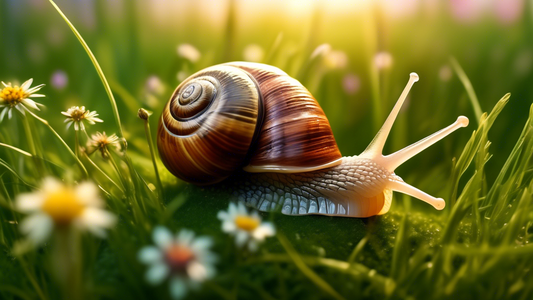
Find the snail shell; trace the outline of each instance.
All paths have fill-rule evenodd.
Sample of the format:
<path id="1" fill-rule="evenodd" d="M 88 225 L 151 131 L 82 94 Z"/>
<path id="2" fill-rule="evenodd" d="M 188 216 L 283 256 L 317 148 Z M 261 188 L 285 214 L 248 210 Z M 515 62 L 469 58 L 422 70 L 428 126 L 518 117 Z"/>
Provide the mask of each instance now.
<path id="1" fill-rule="evenodd" d="M 242 167 L 246 172 L 283 172 L 290 173 L 310 171 L 329 167 L 340 164 L 341 157 L 327 118 L 318 103 L 304 86 L 279 69 L 271 66 L 253 63 L 229 63 L 211 67 L 196 73 L 179 85 L 164 109 L 158 131 L 158 146 L 162 160 L 171 173 L 185 181 L 200 185 L 218 183 Z"/>
<path id="2" fill-rule="evenodd" d="M 418 75 L 411 73 L 409 81 L 385 123 L 369 146 L 359 156 L 341 157 L 328 121 L 318 103 L 304 86 L 279 69 L 271 66 L 254 63 L 235 62 L 214 66 L 196 73 L 179 85 L 166 105 L 160 119 L 157 142 L 161 158 L 166 167 L 176 176 L 186 181 L 199 185 L 218 183 L 242 168 L 245 172 L 238 172 L 233 181 L 236 199 L 265 212 L 280 208 L 283 213 L 292 215 L 315 214 L 355 217 L 367 217 L 386 213 L 391 205 L 393 191 L 405 193 L 430 204 L 438 209 L 444 209 L 444 199 L 434 197 L 404 182 L 394 171 L 398 166 L 457 129 L 468 125 L 468 118 L 461 116 L 451 125 L 423 139 L 392 154 L 384 156 L 382 150 L 399 111 L 411 87 L 418 79 Z"/>

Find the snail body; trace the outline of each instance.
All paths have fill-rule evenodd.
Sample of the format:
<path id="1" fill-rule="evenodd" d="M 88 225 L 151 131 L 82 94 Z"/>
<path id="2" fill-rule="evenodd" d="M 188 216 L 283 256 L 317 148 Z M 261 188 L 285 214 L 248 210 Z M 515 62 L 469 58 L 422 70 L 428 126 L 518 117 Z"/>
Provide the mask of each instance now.
<path id="1" fill-rule="evenodd" d="M 232 176 L 235 196 L 248 205 L 263 211 L 269 211 L 281 208 L 282 213 L 293 215 L 316 214 L 353 217 L 367 217 L 386 213 L 390 208 L 393 190 L 405 193 L 424 201 L 439 209 L 443 209 L 445 204 L 443 199 L 433 197 L 404 182 L 394 171 L 402 163 L 459 128 L 467 126 L 468 118 L 461 116 L 453 124 L 414 144 L 387 156 L 382 156 L 382 150 L 393 123 L 411 87 L 419 79 L 415 73 L 411 73 L 409 82 L 383 126 L 366 150 L 358 156 L 342 157 L 337 146 L 328 121 L 318 103 L 304 86 L 278 68 L 258 63 L 233 62 L 207 68 L 193 75 L 180 84 L 165 107 L 159 123 L 157 143 L 162 161 L 171 173 L 185 181 L 200 185 L 214 184 Z"/>

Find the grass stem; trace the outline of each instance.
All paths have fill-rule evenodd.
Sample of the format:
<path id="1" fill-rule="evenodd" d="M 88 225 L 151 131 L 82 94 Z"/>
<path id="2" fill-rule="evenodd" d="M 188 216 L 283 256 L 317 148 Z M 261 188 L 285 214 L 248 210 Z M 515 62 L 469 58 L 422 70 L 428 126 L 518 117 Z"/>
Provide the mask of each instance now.
<path id="1" fill-rule="evenodd" d="M 476 119 L 479 125 L 482 113 L 483 113 L 479 103 L 479 101 L 470 80 L 461 66 L 455 58 L 451 56 L 450 61 L 452 66 L 464 87 L 468 95 L 468 97 L 473 108 Z"/>
<path id="2" fill-rule="evenodd" d="M 79 32 L 53 0 L 48 0 L 68 25 L 86 52 L 89 57 L 99 76 L 101 80 L 105 90 L 109 98 L 115 120 L 117 124 L 120 137 L 124 137 L 117 105 L 112 92 L 109 84 L 96 58 L 87 44 Z"/>
<path id="3" fill-rule="evenodd" d="M 149 114 L 146 114 L 146 118 L 140 118 L 142 119 L 144 123 L 145 133 L 149 147 L 150 152 L 153 166 L 157 183 L 158 186 L 157 186 L 159 197 L 162 202 L 163 198 L 163 186 L 160 177 L 155 157 L 155 153 L 149 122 Z M 140 115 L 142 109 L 141 109 L 139 113 Z"/>
<path id="4" fill-rule="evenodd" d="M 90 158 L 88 155 L 85 155 L 85 157 L 90 164 L 101 173 L 114 185 L 119 189 L 121 193 L 124 193 L 124 190 L 106 173 L 92 160 Z"/>
<path id="5" fill-rule="evenodd" d="M 51 132 L 55 135 L 67 150 L 76 161 L 86 177 L 88 177 L 88 173 L 85 167 L 78 157 L 72 150 L 68 145 L 62 138 L 49 123 L 45 119 L 41 118 L 32 112 L 27 109 L 25 110 L 30 114 L 36 119 L 41 122 L 49 128 Z"/>
<path id="6" fill-rule="evenodd" d="M 23 257 L 19 257 L 19 261 L 22 268 L 28 279 L 38 295 L 41 300 L 47 300 L 47 299 L 44 294 L 36 279 L 33 275 L 28 268 L 28 266 L 25 261 Z"/>
<path id="7" fill-rule="evenodd" d="M 5 147 L 16 151 L 24 155 L 31 157 L 34 156 L 30 153 L 13 146 L 7 144 L 1 143 L 0 144 L 1 147 Z"/>
<path id="8" fill-rule="evenodd" d="M 80 156 L 79 151 L 79 137 L 78 130 L 75 130 L 75 153 L 77 158 L 79 159 Z"/>

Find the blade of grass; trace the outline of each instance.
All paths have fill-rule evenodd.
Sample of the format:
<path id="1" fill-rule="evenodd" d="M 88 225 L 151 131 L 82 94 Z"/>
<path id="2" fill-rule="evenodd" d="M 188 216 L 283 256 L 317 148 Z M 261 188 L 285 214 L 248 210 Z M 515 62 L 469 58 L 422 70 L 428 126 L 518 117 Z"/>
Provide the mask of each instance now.
<path id="1" fill-rule="evenodd" d="M 16 151 L 22 154 L 27 156 L 32 157 L 33 155 L 25 151 L 10 145 L 2 143 L 0 143 L 0 146 L 8 148 Z"/>
<path id="2" fill-rule="evenodd" d="M 462 83 L 468 95 L 468 97 L 473 108 L 476 119 L 479 125 L 480 124 L 480 120 L 482 113 L 478 98 L 468 77 L 457 60 L 453 57 L 451 57 L 450 62 L 454 70 Z"/>
<path id="3" fill-rule="evenodd" d="M 22 177 L 12 168 L 11 167 L 7 162 L 2 159 L 0 159 L 0 166 L 2 166 L 4 167 L 18 178 L 23 183 L 29 187 L 34 187 L 22 179 Z"/>
<path id="4" fill-rule="evenodd" d="M 355 261 L 355 260 L 359 254 L 363 249 L 367 242 L 369 238 L 369 235 L 366 235 L 365 237 L 361 239 L 354 249 L 350 255 L 348 259 L 348 262 L 351 266 Z"/>
<path id="5" fill-rule="evenodd" d="M 96 58 L 83 38 L 74 26 L 62 11 L 55 3 L 53 0 L 48 0 L 61 16 L 70 28 L 79 41 L 82 46 L 88 55 L 100 78 L 104 86 L 104 88 L 109 98 L 111 105 L 114 117 L 118 127 L 119 136 L 124 137 L 119 114 L 117 105 L 112 92 L 109 84 Z"/>
<path id="6" fill-rule="evenodd" d="M 497 103 L 492 110 L 489 115 L 483 114 L 478 129 L 473 132 L 471 137 L 464 148 L 464 149 L 454 165 L 450 181 L 453 185 L 451 194 L 449 198 L 450 200 L 451 208 L 456 204 L 458 188 L 460 178 L 468 168 L 473 160 L 481 145 L 484 137 L 492 126 L 495 120 L 508 102 L 511 94 L 507 92 Z"/>
<path id="7" fill-rule="evenodd" d="M 283 234 L 278 233 L 277 235 L 278 239 L 282 245 L 285 249 L 287 253 L 297 267 L 303 274 L 320 288 L 330 295 L 336 299 L 344 299 L 341 295 L 336 292 L 330 285 L 319 276 L 311 269 L 308 267 L 300 256 L 294 249 L 290 243 Z"/>
<path id="8" fill-rule="evenodd" d="M 335 270 L 352 275 L 357 280 L 371 280 L 372 284 L 375 285 L 378 291 L 386 295 L 390 295 L 395 289 L 396 285 L 395 281 L 390 278 L 380 274 L 373 269 L 370 269 L 364 265 L 356 262 L 350 264 L 347 262 L 334 259 L 309 256 L 301 256 L 297 254 L 298 256 L 306 265 L 326 267 Z M 248 263 L 265 262 L 293 262 L 292 257 L 282 254 L 264 254 L 263 256 L 249 260 Z"/>
<path id="9" fill-rule="evenodd" d="M 36 119 L 41 122 L 48 127 L 51 132 L 59 139 L 62 144 L 76 161 L 80 168 L 83 172 L 86 178 L 87 176 L 88 178 L 88 173 L 85 167 L 78 157 L 63 139 L 48 122 L 48 121 L 38 116 L 34 113 L 28 109 L 24 107 L 26 112 L 33 116 Z"/>
<path id="10" fill-rule="evenodd" d="M 137 111 L 139 104 L 135 98 L 131 95 L 127 89 L 122 86 L 119 82 L 113 79 L 111 79 L 109 84 L 113 87 L 112 88 L 118 95 L 123 101 L 123 102 L 133 115 L 137 112 Z"/>

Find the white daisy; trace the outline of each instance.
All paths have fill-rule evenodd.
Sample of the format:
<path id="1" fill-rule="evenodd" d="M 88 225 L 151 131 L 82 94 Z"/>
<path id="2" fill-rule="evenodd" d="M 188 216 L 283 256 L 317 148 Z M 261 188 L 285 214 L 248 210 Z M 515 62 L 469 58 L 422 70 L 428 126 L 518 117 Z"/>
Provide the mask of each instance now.
<path id="1" fill-rule="evenodd" d="M 243 51 L 243 56 L 245 61 L 256 62 L 260 62 L 263 60 L 264 56 L 264 51 L 259 45 L 255 44 L 251 44 L 247 46 L 246 46 Z"/>
<path id="2" fill-rule="evenodd" d="M 78 107 L 80 106 L 72 106 L 65 112 L 60 112 L 68 118 L 63 122 L 67 123 L 67 130 L 74 123 L 74 129 L 77 131 L 81 129 L 83 131 L 85 130 L 84 121 L 92 125 L 93 125 L 97 122 L 102 122 L 104 121 L 96 117 L 98 116 L 97 111 L 92 111 L 86 110 L 84 106 Z"/>
<path id="3" fill-rule="evenodd" d="M 194 63 L 198 61 L 201 57 L 201 54 L 199 50 L 193 46 L 194 45 L 184 43 L 177 46 L 177 54 L 182 57 Z"/>
<path id="4" fill-rule="evenodd" d="M 227 233 L 231 234 L 235 236 L 235 241 L 238 247 L 241 247 L 248 243 L 248 247 L 250 251 L 256 251 L 260 242 L 261 242 L 267 237 L 275 235 L 275 228 L 273 224 L 269 222 L 263 222 L 257 211 L 253 211 L 250 215 L 242 202 L 238 202 L 238 206 L 233 203 L 230 203 L 228 211 L 221 211 L 218 213 L 218 217 L 222 222 L 222 230 Z"/>
<path id="5" fill-rule="evenodd" d="M 203 236 L 195 238 L 195 234 L 189 230 L 183 229 L 175 236 L 165 227 L 159 226 L 154 229 L 153 234 L 153 240 L 157 246 L 146 246 L 140 250 L 138 256 L 140 261 L 150 266 L 146 274 L 146 280 L 151 284 L 156 285 L 161 283 L 168 277 L 170 281 L 170 290 L 171 296 L 175 299 L 183 298 L 187 293 L 188 289 L 193 288 L 197 288 L 201 282 L 214 276 L 216 271 L 213 265 L 217 259 L 216 255 L 209 250 L 213 243 L 212 238 Z"/>
<path id="6" fill-rule="evenodd" d="M 20 87 L 16 85 L 14 86 L 10 83 L 1 82 L 4 87 L 0 91 L 0 108 L 2 108 L 2 112 L 0 114 L 0 123 L 7 113 L 9 119 L 12 115 L 12 109 L 15 108 L 19 110 L 23 114 L 25 113 L 24 109 L 28 109 L 27 107 L 34 108 L 32 109 L 40 110 L 38 106 L 43 106 L 43 105 L 34 101 L 29 97 L 45 97 L 45 95 L 39 94 L 34 93 L 38 91 L 45 85 L 41 84 L 31 88 L 31 85 L 34 79 L 29 79 L 20 86 Z"/>
<path id="7" fill-rule="evenodd" d="M 56 179 L 49 177 L 44 180 L 40 190 L 32 193 L 21 194 L 17 197 L 16 206 L 18 210 L 24 213 L 31 214 L 21 222 L 20 227 L 22 232 L 27 235 L 36 244 L 41 244 L 48 238 L 54 228 L 61 228 L 72 226 L 81 230 L 87 230 L 100 237 L 105 237 L 106 233 L 104 229 L 110 227 L 114 224 L 116 219 L 114 215 L 102 209 L 103 203 L 98 194 L 98 189 L 96 185 L 90 182 L 85 182 L 73 187 L 67 186 Z"/>
<path id="8" fill-rule="evenodd" d="M 105 132 L 102 133 L 98 132 L 95 134 L 91 135 L 91 139 L 89 142 L 88 153 L 91 154 L 98 149 L 101 153 L 103 158 L 107 158 L 109 149 L 110 150 L 111 145 L 118 151 L 120 147 L 120 139 L 114 134 L 107 136 Z"/>
<path id="9" fill-rule="evenodd" d="M 379 52 L 374 55 L 374 63 L 378 70 L 383 70 L 391 68 L 393 64 L 393 59 L 392 55 L 388 52 L 384 51 L 380 52 Z"/>

